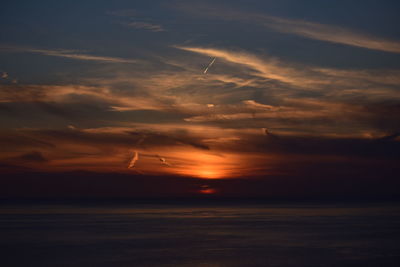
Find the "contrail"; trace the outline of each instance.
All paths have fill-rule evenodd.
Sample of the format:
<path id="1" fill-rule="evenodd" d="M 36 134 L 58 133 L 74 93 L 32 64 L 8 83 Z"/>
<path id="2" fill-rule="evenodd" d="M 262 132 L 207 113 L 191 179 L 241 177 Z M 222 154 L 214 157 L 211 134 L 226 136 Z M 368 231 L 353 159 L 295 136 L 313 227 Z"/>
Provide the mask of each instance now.
<path id="1" fill-rule="evenodd" d="M 215 62 L 216 58 L 214 58 L 207 67 L 204 71 L 203 73 L 206 74 L 208 70 L 213 64 Z"/>
<path id="2" fill-rule="evenodd" d="M 135 167 L 135 164 L 138 160 L 139 158 L 139 154 L 136 150 L 135 153 L 132 159 L 129 164 L 128 168 L 132 168 Z"/>

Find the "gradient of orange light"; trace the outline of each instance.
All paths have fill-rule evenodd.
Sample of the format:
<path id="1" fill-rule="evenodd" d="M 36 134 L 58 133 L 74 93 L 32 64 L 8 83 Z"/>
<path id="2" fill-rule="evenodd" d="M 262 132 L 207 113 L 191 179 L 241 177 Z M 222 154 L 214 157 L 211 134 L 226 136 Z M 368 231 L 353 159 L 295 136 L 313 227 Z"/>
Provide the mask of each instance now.
<path id="1" fill-rule="evenodd" d="M 217 154 L 213 154 L 207 151 L 195 150 L 188 149 L 188 150 L 172 152 L 176 158 L 179 158 L 180 163 L 177 165 L 171 168 L 171 171 L 176 174 L 191 176 L 208 179 L 217 179 L 228 178 L 234 176 L 235 170 L 238 165 L 238 160 L 237 156 L 229 155 L 226 154 L 222 155 Z"/>
<path id="2" fill-rule="evenodd" d="M 260 174 L 264 174 L 269 165 L 273 165 L 279 159 L 274 155 L 269 155 L 253 153 L 240 153 L 216 152 L 187 147 L 169 147 L 168 149 L 148 150 L 140 152 L 140 158 L 135 169 L 145 174 L 162 175 L 173 175 L 188 176 L 206 179 L 227 179 Z M 165 159 L 169 166 L 162 164 L 157 156 L 154 155 L 159 155 Z M 130 172 L 133 172 L 133 169 L 125 169 Z"/>
<path id="3" fill-rule="evenodd" d="M 260 155 L 255 153 L 239 153 L 214 150 L 204 150 L 191 147 L 175 146 L 151 149 L 138 149 L 139 154 L 139 159 L 134 168 L 129 169 L 128 164 L 133 154 L 136 149 L 128 149 L 125 147 L 111 146 L 103 147 L 96 147 L 84 144 L 75 144 L 68 142 L 59 142 L 56 149 L 45 151 L 45 156 L 51 160 L 47 162 L 31 163 L 32 167 L 43 170 L 61 171 L 82 170 L 101 172 L 118 172 L 135 174 L 154 175 L 176 175 L 196 177 L 206 179 L 223 179 L 239 177 L 246 175 L 256 174 L 260 171 L 265 171 L 265 160 L 272 164 L 276 161 L 275 156 Z M 169 165 L 161 163 L 157 155 L 165 158 Z M 262 164 L 262 170 L 258 168 Z"/>

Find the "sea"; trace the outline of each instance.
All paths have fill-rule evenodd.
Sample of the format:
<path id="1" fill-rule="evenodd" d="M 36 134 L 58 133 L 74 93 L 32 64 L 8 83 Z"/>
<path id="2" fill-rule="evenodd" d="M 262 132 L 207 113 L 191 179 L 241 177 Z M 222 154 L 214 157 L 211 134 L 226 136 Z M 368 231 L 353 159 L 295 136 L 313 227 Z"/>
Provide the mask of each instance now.
<path id="1" fill-rule="evenodd" d="M 191 267 L 250 266 L 291 266 L 295 267 L 312 266 L 318 267 L 329 266 L 366 266 L 400 267 L 400 203 L 364 203 L 360 204 L 338 203 L 191 203 L 181 203 L 35 203 L 4 203 L 0 205 L 0 266 L 128 266 L 185 266 Z"/>

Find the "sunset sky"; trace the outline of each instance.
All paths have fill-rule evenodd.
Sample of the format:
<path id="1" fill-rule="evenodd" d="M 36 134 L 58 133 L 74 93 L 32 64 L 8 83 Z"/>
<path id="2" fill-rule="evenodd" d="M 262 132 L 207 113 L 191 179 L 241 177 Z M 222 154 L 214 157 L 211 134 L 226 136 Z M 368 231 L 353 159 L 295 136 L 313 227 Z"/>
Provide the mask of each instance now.
<path id="1" fill-rule="evenodd" d="M 184 196 L 197 194 L 229 196 L 334 196 L 399 196 L 400 158 L 400 4 L 397 0 L 373 1 L 268 0 L 192 1 L 14 1 L 2 1 L 0 12 L 0 168 L 0 196 L 51 196 L 60 194 L 79 196 Z"/>

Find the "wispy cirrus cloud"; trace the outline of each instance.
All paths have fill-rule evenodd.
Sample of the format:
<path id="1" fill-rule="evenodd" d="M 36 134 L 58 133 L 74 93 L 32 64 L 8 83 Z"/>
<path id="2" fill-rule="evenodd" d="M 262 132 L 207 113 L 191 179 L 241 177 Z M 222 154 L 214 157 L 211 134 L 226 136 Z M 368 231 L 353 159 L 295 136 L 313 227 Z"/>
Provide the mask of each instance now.
<path id="1" fill-rule="evenodd" d="M 125 22 L 121 22 L 121 24 L 131 28 L 140 29 L 146 30 L 154 32 L 160 32 L 165 31 L 164 27 L 161 25 L 156 23 L 150 22 L 148 22 L 148 19 L 141 16 L 139 12 L 137 10 L 133 9 L 125 9 L 121 10 L 117 10 L 109 12 L 107 13 L 109 14 L 117 17 L 124 18 Z"/>
<path id="2" fill-rule="evenodd" d="M 165 30 L 162 25 L 156 24 L 140 21 L 137 21 L 133 22 L 125 23 L 126 26 L 137 29 L 141 29 L 148 30 L 154 32 L 160 32 L 165 31 Z"/>
<path id="3" fill-rule="evenodd" d="M 342 27 L 303 20 L 278 17 L 265 14 L 244 12 L 233 9 L 229 7 L 213 6 L 208 6 L 201 4 L 195 5 L 179 4 L 178 8 L 194 14 L 206 17 L 210 17 L 223 20 L 251 22 L 277 32 L 292 34 L 311 39 L 346 45 L 368 49 L 394 53 L 400 53 L 400 40 L 396 40 L 375 36 L 355 30 Z"/>
<path id="4" fill-rule="evenodd" d="M 271 16 L 265 16 L 259 15 L 257 21 L 266 27 L 280 32 L 293 34 L 312 39 L 347 45 L 386 52 L 400 53 L 400 41 L 387 39 L 362 33 L 341 27 L 313 22 L 275 17 Z"/>
<path id="5" fill-rule="evenodd" d="M 295 64 L 265 55 L 259 55 L 250 53 L 245 51 L 224 49 L 225 48 L 201 47 L 175 46 L 176 48 L 202 55 L 220 58 L 227 62 L 253 70 L 250 77 L 242 78 L 243 73 L 235 78 L 227 78 L 220 74 L 209 76 L 225 83 L 236 81 L 239 86 L 266 87 L 265 82 L 274 80 L 283 83 L 278 88 L 288 92 L 288 88 L 282 85 L 285 84 L 290 85 L 292 89 L 295 88 L 303 90 L 324 90 L 329 89 L 333 95 L 339 91 L 342 93 L 349 90 L 357 90 L 363 94 L 367 94 L 372 90 L 379 88 L 381 92 L 386 94 L 391 92 L 400 85 L 399 70 L 391 70 L 387 69 L 381 70 L 375 70 L 363 69 L 359 70 L 347 69 L 321 68 L 302 64 Z"/>
<path id="6" fill-rule="evenodd" d="M 298 68 L 297 69 L 292 67 L 286 66 L 278 60 L 273 58 L 263 59 L 255 55 L 241 51 L 234 51 L 223 49 L 199 47 L 176 46 L 176 48 L 188 51 L 213 57 L 221 58 L 226 61 L 248 67 L 258 72 L 255 75 L 268 79 L 276 80 L 284 83 L 300 85 L 300 84 L 305 85 L 317 82 L 311 75 L 306 73 Z"/>
<path id="7" fill-rule="evenodd" d="M 256 102 L 255 100 L 246 100 L 242 101 L 244 104 L 250 107 L 252 107 L 256 109 L 269 110 L 275 110 L 278 108 L 276 107 Z"/>
<path id="8" fill-rule="evenodd" d="M 123 121 L 140 122 L 147 120 L 152 123 L 156 120 L 180 123 L 184 125 L 220 125 L 227 128 L 254 129 L 259 135 L 259 129 L 266 127 L 278 132 L 295 133 L 312 128 L 321 135 L 373 132 L 377 131 L 376 127 L 367 123 L 378 121 L 377 111 L 371 112 L 371 108 L 384 101 L 391 101 L 399 95 L 395 93 L 400 83 L 394 70 L 354 70 L 322 68 L 301 64 L 295 64 L 263 54 L 250 53 L 246 51 L 221 48 L 193 47 L 178 47 L 191 53 L 175 50 L 181 54 L 170 59 L 155 72 L 144 69 L 119 70 L 116 65 L 109 65 L 94 76 L 83 79 L 76 84 L 53 85 L 25 84 L 16 85 L 6 84 L 0 86 L 0 101 L 4 107 L 13 110 L 21 106 L 35 105 L 49 113 L 59 114 L 58 110 L 69 114 L 71 109 L 76 111 L 69 118 L 77 118 L 76 105 L 79 104 L 90 110 L 90 117 L 97 118 L 99 111 L 114 123 L 119 119 Z M 219 57 L 218 67 L 207 75 L 203 75 L 203 64 L 208 62 L 210 56 Z M 389 132 L 394 127 L 395 116 L 385 116 L 384 120 Z M 170 67 L 169 61 L 179 60 L 179 67 Z M 377 110 L 380 115 L 390 103 Z M 324 127 L 332 121 L 337 121 L 330 128 Z M 347 120 L 342 119 L 345 111 Z M 349 129 L 344 133 L 340 128 Z"/>
<path id="9" fill-rule="evenodd" d="M 117 57 L 100 56 L 82 53 L 83 52 L 75 50 L 55 49 L 41 49 L 28 47 L 12 46 L 0 46 L 0 52 L 17 53 L 30 53 L 43 55 L 48 56 L 67 58 L 72 59 L 86 61 L 93 61 L 105 63 L 127 63 L 131 64 L 134 63 L 138 63 L 139 61 L 135 59 L 129 59 Z"/>
<path id="10" fill-rule="evenodd" d="M 121 110 L 138 110 L 142 109 L 151 110 L 161 110 L 166 108 L 159 99 L 153 99 L 147 96 L 127 96 L 121 95 L 113 91 L 111 87 L 99 85 L 77 85 L 73 84 L 61 85 L 12 85 L 0 85 L 0 103 L 34 102 L 49 103 L 61 103 L 77 101 L 80 97 L 85 103 L 88 99 L 100 101 L 109 105 L 110 109 Z"/>

